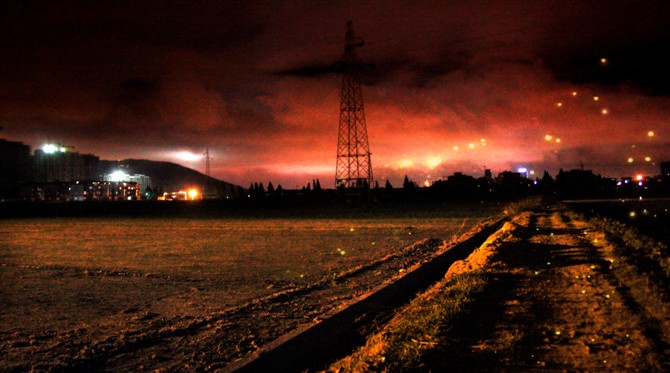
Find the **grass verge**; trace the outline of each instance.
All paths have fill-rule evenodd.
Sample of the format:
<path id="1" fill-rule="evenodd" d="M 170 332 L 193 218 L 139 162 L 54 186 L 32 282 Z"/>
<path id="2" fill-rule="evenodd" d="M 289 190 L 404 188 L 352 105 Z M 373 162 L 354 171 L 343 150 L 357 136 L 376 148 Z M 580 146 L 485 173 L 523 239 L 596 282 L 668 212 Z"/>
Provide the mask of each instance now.
<path id="1" fill-rule="evenodd" d="M 333 372 L 354 371 L 395 371 L 419 368 L 421 357 L 429 350 L 436 346 L 439 334 L 455 322 L 458 317 L 462 314 L 479 294 L 483 292 L 487 282 L 486 273 L 480 270 L 456 275 L 445 281 L 440 282 L 421 296 L 415 299 L 390 321 L 384 329 L 370 337 L 365 345 L 349 356 L 333 364 L 327 371 Z"/>
<path id="2" fill-rule="evenodd" d="M 437 345 L 441 334 L 455 324 L 459 317 L 464 314 L 475 301 L 485 290 L 491 273 L 485 269 L 491 257 L 503 241 L 509 238 L 517 228 L 528 224 L 530 213 L 520 213 L 490 237 L 465 260 L 456 262 L 451 266 L 444 279 L 416 298 L 406 306 L 382 329 L 368 338 L 367 343 L 352 354 L 338 361 L 327 370 L 331 372 L 356 371 L 403 371 L 420 368 L 420 363 L 423 356 Z M 518 204 L 519 211 L 535 206 L 537 202 Z"/>

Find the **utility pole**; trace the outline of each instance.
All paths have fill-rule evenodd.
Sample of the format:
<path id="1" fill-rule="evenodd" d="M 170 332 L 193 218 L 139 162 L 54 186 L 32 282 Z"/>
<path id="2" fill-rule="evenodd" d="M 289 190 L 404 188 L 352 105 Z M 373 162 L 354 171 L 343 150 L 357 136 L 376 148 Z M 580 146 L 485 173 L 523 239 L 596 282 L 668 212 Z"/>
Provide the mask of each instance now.
<path id="1" fill-rule="evenodd" d="M 373 179 L 371 161 L 371 155 L 369 147 L 360 77 L 360 70 L 362 66 L 362 61 L 356 54 L 355 49 L 364 46 L 363 41 L 355 36 L 351 21 L 348 21 L 345 39 L 345 51 L 341 61 L 344 67 L 344 71 L 342 79 L 340 112 L 335 183 L 336 187 L 364 189 L 369 189 L 373 184 Z"/>
<path id="2" fill-rule="evenodd" d="M 209 154 L 209 150 L 207 147 L 206 150 L 204 154 L 205 166 L 205 175 L 210 176 L 210 162 L 211 158 Z"/>

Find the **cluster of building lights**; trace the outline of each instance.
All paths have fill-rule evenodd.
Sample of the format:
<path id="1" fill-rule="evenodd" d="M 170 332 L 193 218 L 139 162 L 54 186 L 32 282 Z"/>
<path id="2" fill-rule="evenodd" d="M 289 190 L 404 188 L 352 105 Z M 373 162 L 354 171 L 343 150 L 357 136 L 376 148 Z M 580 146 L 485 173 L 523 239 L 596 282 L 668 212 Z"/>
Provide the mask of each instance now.
<path id="1" fill-rule="evenodd" d="M 67 148 L 66 147 L 55 144 L 45 144 L 41 147 L 45 154 L 63 153 L 67 152 Z"/>

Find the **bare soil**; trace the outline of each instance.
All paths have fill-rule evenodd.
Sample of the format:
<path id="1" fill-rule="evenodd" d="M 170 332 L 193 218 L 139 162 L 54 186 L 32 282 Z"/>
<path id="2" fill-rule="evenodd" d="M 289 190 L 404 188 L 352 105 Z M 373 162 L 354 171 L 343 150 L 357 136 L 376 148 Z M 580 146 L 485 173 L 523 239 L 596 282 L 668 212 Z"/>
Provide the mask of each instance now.
<path id="1" fill-rule="evenodd" d="M 164 227 L 141 226 L 145 233 L 136 232 L 138 223 L 120 227 L 125 220 L 116 221 L 103 237 L 89 237 L 95 230 L 81 229 L 84 234 L 64 234 L 64 225 L 85 224 L 77 219 L 39 224 L 4 223 L 7 241 L 0 243 L 0 304 L 0 371 L 216 371 L 249 354 L 265 344 L 301 326 L 317 322 L 327 314 L 345 306 L 372 289 L 402 275 L 405 270 L 431 258 L 449 247 L 445 240 L 424 237 L 450 237 L 472 227 L 477 222 L 442 219 L 462 224 L 441 224 L 437 229 L 421 225 L 396 227 L 387 220 L 358 221 L 339 232 L 330 227 L 276 226 L 284 221 L 265 222 L 269 227 L 234 228 L 235 240 L 222 239 L 230 228 L 219 229 L 205 241 L 194 233 L 193 222 L 178 222 L 183 228 L 171 236 L 195 235 L 190 239 L 165 241 L 155 231 Z M 235 250 L 226 244 L 237 242 L 238 230 L 244 233 L 239 240 L 248 243 Z M 265 253 L 270 253 L 265 262 L 256 258 Z M 105 220 L 84 223 L 101 225 Z M 294 269 L 279 272 L 274 267 Z"/>
<path id="2" fill-rule="evenodd" d="M 595 231 L 563 207 L 555 206 L 535 213 L 509 237 L 500 243 L 485 269 L 489 280 L 486 290 L 458 320 L 443 331 L 436 346 L 428 352 L 421 364 L 421 371 L 660 371 L 670 371 L 670 303 L 663 299 L 663 289 L 654 289 L 644 273 L 640 273 L 624 258 L 617 255 L 603 234 Z"/>

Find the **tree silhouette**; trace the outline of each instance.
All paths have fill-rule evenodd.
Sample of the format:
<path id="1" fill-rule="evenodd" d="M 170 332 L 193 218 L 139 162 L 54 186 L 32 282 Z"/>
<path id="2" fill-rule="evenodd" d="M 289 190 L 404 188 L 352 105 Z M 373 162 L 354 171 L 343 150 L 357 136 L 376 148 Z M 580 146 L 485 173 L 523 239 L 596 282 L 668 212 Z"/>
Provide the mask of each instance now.
<path id="1" fill-rule="evenodd" d="M 414 187 L 414 183 L 409 179 L 407 175 L 405 175 L 403 183 L 403 188 L 406 189 L 413 189 Z"/>

